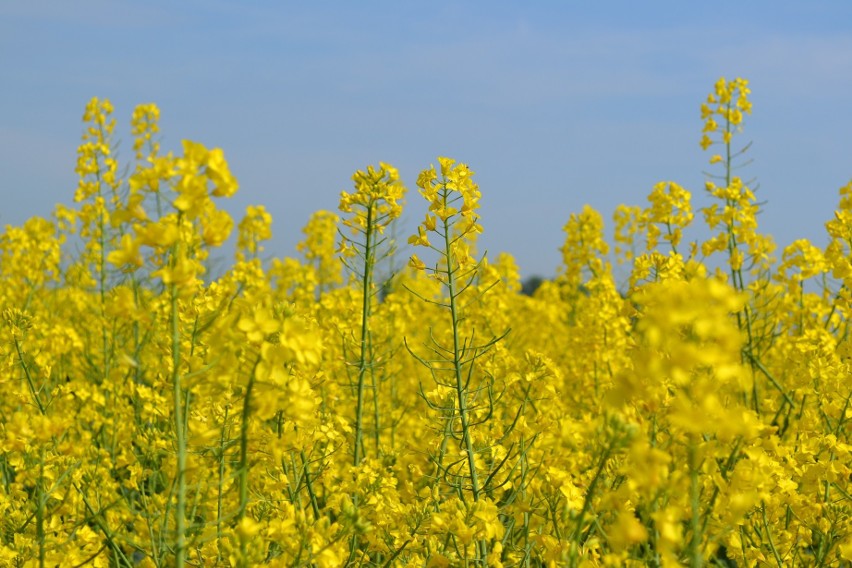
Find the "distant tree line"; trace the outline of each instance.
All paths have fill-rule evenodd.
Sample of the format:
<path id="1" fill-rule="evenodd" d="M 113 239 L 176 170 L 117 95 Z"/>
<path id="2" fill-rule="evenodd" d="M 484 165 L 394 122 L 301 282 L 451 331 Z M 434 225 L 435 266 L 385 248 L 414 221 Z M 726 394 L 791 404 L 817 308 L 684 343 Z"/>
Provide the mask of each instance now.
<path id="1" fill-rule="evenodd" d="M 532 296 L 535 292 L 542 284 L 546 279 L 538 275 L 533 275 L 528 277 L 522 281 L 522 286 L 521 291 L 523 295 Z"/>

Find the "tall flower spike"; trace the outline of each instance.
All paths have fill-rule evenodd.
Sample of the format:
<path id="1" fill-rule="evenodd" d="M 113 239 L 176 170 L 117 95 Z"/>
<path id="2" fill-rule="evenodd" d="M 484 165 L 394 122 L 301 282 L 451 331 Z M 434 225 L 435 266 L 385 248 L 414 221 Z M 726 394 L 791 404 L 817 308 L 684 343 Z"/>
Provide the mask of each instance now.
<path id="1" fill-rule="evenodd" d="M 357 371 L 357 376 L 352 376 L 355 396 L 355 414 L 353 428 L 353 465 L 359 467 L 367 454 L 365 439 L 366 426 L 365 413 L 368 391 L 372 392 L 374 413 L 373 428 L 373 444 L 378 455 L 380 445 L 379 396 L 381 380 L 374 348 L 371 326 L 373 299 L 376 294 L 376 265 L 383 258 L 387 258 L 394 250 L 393 238 L 383 235 L 388 225 L 400 216 L 405 188 L 400 180 L 397 169 L 385 163 L 380 163 L 378 168 L 371 165 L 365 170 L 356 171 L 352 178 L 355 189 L 352 193 L 342 192 L 339 208 L 344 215 L 342 224 L 350 230 L 342 233 L 340 250 L 345 265 L 358 280 L 361 291 L 361 317 L 360 336 L 354 349 L 358 354 L 357 360 L 351 361 L 351 367 Z M 357 505 L 357 494 L 351 497 Z"/>

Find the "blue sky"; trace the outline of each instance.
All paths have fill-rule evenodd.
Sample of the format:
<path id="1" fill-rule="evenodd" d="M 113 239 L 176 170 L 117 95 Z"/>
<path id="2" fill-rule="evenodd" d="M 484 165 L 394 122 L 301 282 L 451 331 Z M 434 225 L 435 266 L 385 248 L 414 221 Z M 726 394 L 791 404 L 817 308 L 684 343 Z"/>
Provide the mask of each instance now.
<path id="1" fill-rule="evenodd" d="M 264 204 L 273 215 L 275 236 L 266 251 L 277 256 L 294 255 L 301 228 L 314 210 L 336 208 L 340 190 L 349 190 L 351 172 L 382 160 L 398 167 L 409 188 L 407 219 L 413 225 L 425 209 L 413 183 L 419 171 L 446 154 L 471 165 L 482 191 L 483 250 L 512 252 L 525 275 L 556 273 L 566 219 L 588 202 L 609 218 L 618 203 L 641 204 L 656 181 L 673 180 L 691 190 L 696 208 L 706 204 L 702 173 L 709 155 L 701 151 L 699 106 L 719 76 L 749 78 L 754 108 L 742 139 L 753 141 L 752 164 L 742 176 L 759 181 L 758 197 L 767 203 L 759 221 L 781 246 L 802 237 L 824 244 L 824 222 L 833 216 L 838 188 L 852 178 L 852 3 L 840 0 L 817 2 L 770 1 L 693 3 L 681 1 L 400 2 L 42 1 L 0 2 L 0 64 L 4 88 L 0 89 L 0 224 L 19 224 L 32 215 L 48 216 L 56 202 L 71 203 L 76 183 L 74 167 L 84 105 L 93 95 L 112 100 L 125 143 L 122 156 L 131 157 L 127 127 L 134 105 L 151 101 L 160 105 L 163 146 L 178 149 L 183 138 L 222 148 L 242 188 L 226 207 L 237 218 L 248 204 Z"/>

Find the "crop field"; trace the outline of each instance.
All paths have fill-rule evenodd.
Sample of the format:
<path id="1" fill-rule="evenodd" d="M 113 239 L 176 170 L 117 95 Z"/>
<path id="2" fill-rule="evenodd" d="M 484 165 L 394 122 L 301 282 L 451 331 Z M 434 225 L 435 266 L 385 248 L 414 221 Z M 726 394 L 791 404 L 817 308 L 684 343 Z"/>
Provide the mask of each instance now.
<path id="1" fill-rule="evenodd" d="M 693 209 L 691 192 L 669 180 L 653 186 L 646 203 L 619 207 L 608 222 L 593 208 L 567 214 L 561 267 L 532 294 L 522 293 L 517 263 L 506 253 L 489 258 L 478 249 L 481 192 L 470 165 L 442 156 L 418 175 L 415 191 L 406 190 L 395 167 L 381 162 L 356 173 L 336 212 L 319 211 L 308 220 L 295 258 L 272 257 L 263 244 L 271 238 L 271 217 L 262 205 L 248 207 L 242 219 L 233 219 L 220 203 L 239 188 L 221 150 L 184 140 L 179 154 L 161 152 L 157 107 L 143 104 L 133 111 L 128 160 L 119 160 L 112 104 L 95 98 L 85 108 L 73 207 L 57 205 L 51 219 L 35 217 L 0 234 L 0 565 L 13 567 L 354 566 L 466 567 L 601 566 L 852 566 L 852 337 L 852 183 L 840 189 L 836 212 L 826 211 L 827 247 L 800 240 L 781 250 L 758 227 L 759 201 L 739 171 L 748 158 L 743 126 L 751 110 L 747 81 L 719 79 L 700 108 L 705 129 L 694 138 L 707 151 L 706 207 Z M 209 267 L 234 233 L 236 255 L 214 278 Z M 413 235 L 401 234 L 399 220 L 404 208 L 420 221 Z M 710 237 L 700 242 L 684 239 L 698 225 Z"/>

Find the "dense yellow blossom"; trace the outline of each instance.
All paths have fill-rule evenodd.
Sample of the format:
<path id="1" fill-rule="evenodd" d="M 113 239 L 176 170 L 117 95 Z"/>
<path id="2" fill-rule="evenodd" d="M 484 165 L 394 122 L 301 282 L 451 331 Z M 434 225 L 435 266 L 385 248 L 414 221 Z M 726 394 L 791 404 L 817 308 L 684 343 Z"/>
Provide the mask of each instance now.
<path id="1" fill-rule="evenodd" d="M 774 259 L 774 241 L 759 228 L 760 201 L 738 172 L 746 146 L 735 147 L 752 109 L 747 81 L 719 79 L 701 108 L 701 146 L 714 149 L 702 207 L 694 209 L 692 192 L 671 180 L 653 185 L 645 203 L 618 207 L 611 240 L 603 215 L 589 207 L 567 214 L 561 266 L 532 296 L 522 295 L 518 265 L 509 254 L 477 254 L 480 200 L 488 198 L 468 165 L 443 156 L 416 177 L 423 207 L 409 206 L 420 223 L 410 237 L 397 237 L 406 193 L 397 169 L 383 162 L 353 174 L 353 190 L 340 195 L 339 214 L 321 211 L 308 218 L 296 258 L 264 258 L 263 244 L 272 237 L 272 217 L 262 205 L 250 206 L 238 223 L 220 203 L 239 187 L 221 150 L 184 140 L 178 153 L 161 152 L 158 107 L 142 104 L 132 114 L 133 160 L 120 163 L 111 102 L 95 98 L 86 106 L 73 206 L 57 206 L 54 215 L 3 228 L 0 240 L 0 566 L 666 566 L 848 566 L 852 559 L 852 349 L 848 321 L 852 299 L 852 182 L 840 189 L 837 211 L 826 215 L 827 245 L 795 240 Z M 236 227 L 236 258 L 213 275 L 207 269 Z M 703 240 L 689 240 L 696 223 L 704 223 Z"/>

